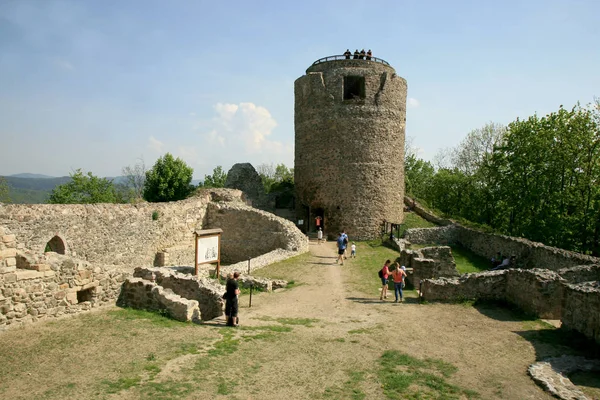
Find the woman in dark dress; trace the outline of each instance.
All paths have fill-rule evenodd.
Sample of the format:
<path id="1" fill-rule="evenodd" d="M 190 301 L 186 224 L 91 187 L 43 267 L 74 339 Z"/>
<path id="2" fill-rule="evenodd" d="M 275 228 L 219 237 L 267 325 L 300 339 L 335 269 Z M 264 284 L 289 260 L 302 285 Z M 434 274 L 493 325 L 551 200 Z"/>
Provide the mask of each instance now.
<path id="1" fill-rule="evenodd" d="M 239 286 L 237 281 L 240 275 L 240 273 L 236 271 L 233 275 L 233 277 L 227 281 L 226 286 L 226 292 L 224 297 L 226 298 L 225 312 L 227 320 L 227 326 L 239 326 L 238 308 L 239 310 L 238 301 L 238 296 L 240 293 Z"/>

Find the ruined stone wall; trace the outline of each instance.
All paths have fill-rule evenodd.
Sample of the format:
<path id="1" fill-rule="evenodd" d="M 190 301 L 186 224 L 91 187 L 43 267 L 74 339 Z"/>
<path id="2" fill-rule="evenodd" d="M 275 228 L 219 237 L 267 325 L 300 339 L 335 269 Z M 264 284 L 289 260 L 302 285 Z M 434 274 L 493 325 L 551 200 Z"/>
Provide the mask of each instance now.
<path id="1" fill-rule="evenodd" d="M 114 204 L 70 205 L 10 205 L 0 204 L 0 226 L 6 226 L 12 233 L 9 243 L 16 242 L 38 254 L 43 254 L 46 244 L 57 235 L 65 245 L 65 254 L 75 256 L 93 264 L 123 266 L 121 267 L 163 265 L 194 265 L 194 230 L 218 227 L 224 228 L 221 256 L 224 262 L 237 262 L 249 257 L 254 257 L 278 249 L 291 250 L 303 252 L 308 250 L 308 243 L 306 239 L 293 223 L 245 205 L 242 200 L 242 191 L 230 189 L 211 189 L 187 200 L 165 203 L 142 203 L 134 205 Z M 210 203 L 213 211 L 212 224 L 208 223 L 208 207 Z M 156 211 L 159 217 L 154 221 L 152 215 Z M 15 262 L 7 259 L 3 264 Z M 7 254 L 15 250 L 6 250 Z"/>
<path id="2" fill-rule="evenodd" d="M 65 254 L 75 256 L 95 264 L 112 265 L 152 265 L 157 252 L 165 248 L 187 243 L 193 248 L 193 230 L 202 228 L 205 220 L 206 207 L 210 200 L 209 195 L 176 202 L 162 203 L 116 204 L 68 205 L 41 204 L 31 205 L 14 205 L 0 204 L 0 224 L 9 228 L 16 237 L 16 240 L 35 253 L 42 254 L 48 241 L 57 235 L 65 244 Z M 152 214 L 158 212 L 158 218 L 153 221 Z M 193 250 L 188 261 L 193 264 Z"/>
<path id="3" fill-rule="evenodd" d="M 222 263 L 235 263 L 259 256 L 276 249 L 282 249 L 297 253 L 302 253 L 308 251 L 308 239 L 292 222 L 263 211 L 252 208 L 240 203 L 211 203 L 208 207 L 207 228 L 223 228 L 222 240 Z"/>
<path id="4" fill-rule="evenodd" d="M 552 271 L 536 269 L 527 270 L 516 269 L 507 271 L 505 300 L 515 305 L 527 313 L 541 317 L 539 318 L 558 319 L 561 317 L 562 288 L 563 279 L 556 273 Z"/>
<path id="5" fill-rule="evenodd" d="M 359 240 L 379 237 L 382 222 L 402 223 L 403 219 L 404 178 L 403 163 L 405 132 L 407 84 L 390 66 L 366 60 L 339 60 L 312 65 L 295 83 L 295 156 L 294 169 L 298 218 L 305 221 L 305 229 L 314 230 L 313 222 L 314 215 L 307 215 L 307 209 L 323 209 L 325 233 L 331 236 L 344 229 L 350 237 Z M 344 99 L 344 78 L 349 76 L 364 78 L 365 98 Z"/>
<path id="6" fill-rule="evenodd" d="M 0 274 L 0 330 L 12 326 L 45 320 L 51 318 L 77 313 L 107 304 L 114 304 L 120 292 L 121 284 L 130 274 L 109 266 L 91 265 L 85 261 L 54 253 L 47 253 L 38 259 L 34 269 L 16 269 Z M 0 259 L 0 265 L 7 260 Z"/>
<path id="7" fill-rule="evenodd" d="M 452 220 L 446 218 L 442 218 L 436 215 L 423 206 L 415 200 L 405 195 L 404 199 L 404 203 L 407 209 L 415 213 L 420 216 L 424 219 L 437 225 L 443 226 L 450 225 L 454 223 Z"/>
<path id="8" fill-rule="evenodd" d="M 580 284 L 564 284 L 564 296 L 562 322 L 562 327 L 569 329 L 578 331 L 587 337 L 594 340 L 600 344 L 600 283 L 597 281 Z"/>
<path id="9" fill-rule="evenodd" d="M 405 239 L 416 244 L 440 244 L 444 245 L 459 244 L 474 253 L 490 259 L 499 251 L 504 255 L 515 255 L 518 268 L 537 268 L 555 270 L 582 265 L 600 263 L 600 259 L 595 257 L 544 245 L 540 243 L 533 242 L 526 239 L 486 233 L 457 224 L 440 227 L 408 229 L 405 234 Z"/>

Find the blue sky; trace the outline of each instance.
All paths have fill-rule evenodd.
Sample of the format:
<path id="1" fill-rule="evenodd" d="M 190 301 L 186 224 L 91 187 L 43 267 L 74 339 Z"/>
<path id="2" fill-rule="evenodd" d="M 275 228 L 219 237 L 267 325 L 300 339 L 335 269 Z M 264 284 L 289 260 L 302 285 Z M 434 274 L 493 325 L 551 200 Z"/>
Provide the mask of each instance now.
<path id="1" fill-rule="evenodd" d="M 506 124 L 519 117 L 556 111 L 561 104 L 570 107 L 579 101 L 587 103 L 600 94 L 600 0 L 542 1 L 347 1 L 194 1 L 106 0 L 100 1 L 0 0 L 0 175 L 28 172 L 62 176 L 79 167 L 100 176 L 121 175 L 121 168 L 142 157 L 149 168 L 166 151 L 182 158 L 194 169 L 194 178 L 201 178 L 219 164 L 227 169 L 237 162 L 293 164 L 293 82 L 318 58 L 343 52 L 347 48 L 371 48 L 376 56 L 387 60 L 408 83 L 407 137 L 412 137 L 421 157 L 431 160 L 440 149 L 457 145 L 469 131 L 491 121 Z"/>

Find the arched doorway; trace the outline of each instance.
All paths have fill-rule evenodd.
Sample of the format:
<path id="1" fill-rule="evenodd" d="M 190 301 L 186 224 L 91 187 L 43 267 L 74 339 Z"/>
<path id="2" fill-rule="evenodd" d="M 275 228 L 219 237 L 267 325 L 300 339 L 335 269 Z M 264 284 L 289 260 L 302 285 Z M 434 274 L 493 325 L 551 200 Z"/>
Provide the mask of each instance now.
<path id="1" fill-rule="evenodd" d="M 44 252 L 55 252 L 59 254 L 65 254 L 66 247 L 64 242 L 59 236 L 55 236 L 47 242 Z"/>

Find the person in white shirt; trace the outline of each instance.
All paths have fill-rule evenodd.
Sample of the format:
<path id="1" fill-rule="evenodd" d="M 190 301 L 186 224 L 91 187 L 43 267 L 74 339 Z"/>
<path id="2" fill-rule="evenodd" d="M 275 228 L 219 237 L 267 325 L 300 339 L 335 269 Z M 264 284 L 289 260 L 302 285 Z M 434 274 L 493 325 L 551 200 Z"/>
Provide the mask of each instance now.
<path id="1" fill-rule="evenodd" d="M 323 238 L 323 232 L 321 228 L 319 227 L 317 235 L 318 240 L 318 244 L 320 244 Z"/>
<path id="2" fill-rule="evenodd" d="M 351 246 L 351 258 L 356 258 L 356 246 L 354 242 L 353 242 Z"/>

